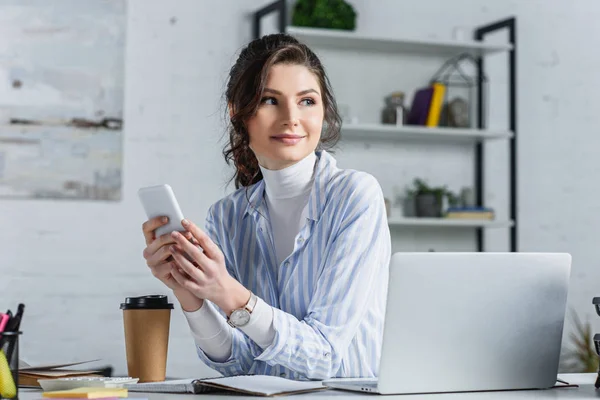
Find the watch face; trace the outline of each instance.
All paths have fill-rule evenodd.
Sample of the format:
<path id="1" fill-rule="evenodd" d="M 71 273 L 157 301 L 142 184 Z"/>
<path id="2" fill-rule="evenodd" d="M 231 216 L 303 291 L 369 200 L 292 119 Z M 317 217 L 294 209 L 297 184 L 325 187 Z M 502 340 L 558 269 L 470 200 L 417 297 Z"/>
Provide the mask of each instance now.
<path id="1" fill-rule="evenodd" d="M 231 313 L 230 318 L 230 320 L 233 325 L 238 326 L 243 326 L 247 324 L 249 322 L 250 318 L 250 314 L 248 311 L 244 310 L 235 310 Z"/>

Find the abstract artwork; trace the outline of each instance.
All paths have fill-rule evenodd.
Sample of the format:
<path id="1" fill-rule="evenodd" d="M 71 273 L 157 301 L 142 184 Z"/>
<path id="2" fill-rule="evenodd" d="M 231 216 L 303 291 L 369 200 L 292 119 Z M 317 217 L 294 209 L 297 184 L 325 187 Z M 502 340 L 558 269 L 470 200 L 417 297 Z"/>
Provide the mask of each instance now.
<path id="1" fill-rule="evenodd" d="M 126 0 L 95 1 L 65 0 L 40 1 L 36 0 L 0 0 L 0 198 L 15 198 L 71 199 L 117 201 L 121 199 L 125 45 L 126 27 Z"/>

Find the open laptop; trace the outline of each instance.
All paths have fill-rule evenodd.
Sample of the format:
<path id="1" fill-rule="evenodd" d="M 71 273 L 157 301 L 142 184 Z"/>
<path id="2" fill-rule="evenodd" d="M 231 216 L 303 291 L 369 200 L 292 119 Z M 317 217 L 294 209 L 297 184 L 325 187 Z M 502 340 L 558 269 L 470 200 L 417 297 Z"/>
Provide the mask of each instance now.
<path id="1" fill-rule="evenodd" d="M 394 253 L 391 259 L 384 332 L 378 379 L 332 379 L 324 381 L 325 385 L 334 388 L 383 394 L 431 393 L 549 388 L 556 384 L 571 265 L 571 255 L 563 253 Z"/>

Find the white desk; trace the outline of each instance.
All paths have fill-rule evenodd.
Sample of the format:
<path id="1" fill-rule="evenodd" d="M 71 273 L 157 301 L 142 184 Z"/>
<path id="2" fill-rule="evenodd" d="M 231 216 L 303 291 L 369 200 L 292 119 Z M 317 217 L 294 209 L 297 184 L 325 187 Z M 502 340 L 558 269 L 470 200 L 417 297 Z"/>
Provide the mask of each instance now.
<path id="1" fill-rule="evenodd" d="M 581 385 L 577 388 L 559 388 L 544 390 L 510 391 L 500 392 L 483 392 L 416 395 L 381 396 L 376 394 L 370 394 L 333 390 L 288 396 L 300 400 L 330 400 L 346 398 L 356 398 L 361 397 L 365 399 L 369 398 L 373 400 L 379 399 L 418 400 L 508 400 L 546 400 L 555 399 L 559 400 L 568 399 L 600 399 L 600 390 L 595 389 L 594 384 L 597 374 L 565 374 L 558 377 L 570 383 Z M 130 392 L 129 399 L 144 398 L 151 400 L 199 400 L 222 399 L 230 396 L 226 394 L 206 394 L 202 395 L 166 394 Z M 42 399 L 40 390 L 20 389 L 19 400 L 36 400 Z M 256 400 L 261 398 L 259 397 L 235 395 L 230 397 L 237 400 L 248 399 Z"/>

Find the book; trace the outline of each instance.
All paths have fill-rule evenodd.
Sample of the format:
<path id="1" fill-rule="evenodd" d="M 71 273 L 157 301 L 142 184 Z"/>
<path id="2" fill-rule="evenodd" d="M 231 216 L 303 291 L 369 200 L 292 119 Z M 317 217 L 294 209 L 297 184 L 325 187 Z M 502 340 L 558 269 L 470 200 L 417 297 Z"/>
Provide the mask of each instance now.
<path id="1" fill-rule="evenodd" d="M 407 116 L 407 125 L 419 125 L 423 126 L 426 125 L 430 107 L 431 102 L 434 90 L 433 87 L 426 87 L 416 91 L 414 96 L 410 110 Z"/>
<path id="2" fill-rule="evenodd" d="M 427 116 L 426 127 L 437 127 L 439 124 L 440 118 L 446 87 L 443 83 L 436 82 L 432 84 L 433 92 L 432 98 L 430 104 L 429 111 Z"/>
<path id="3" fill-rule="evenodd" d="M 158 382 L 130 384 L 124 385 L 130 392 L 184 393 L 196 394 L 214 392 L 232 392 L 258 396 L 270 397 L 297 394 L 329 389 L 319 381 L 298 381 L 274 376 L 262 375 L 242 375 L 238 376 L 201 379 L 187 379 Z"/>
<path id="4" fill-rule="evenodd" d="M 451 207 L 446 210 L 445 217 L 451 219 L 470 219 L 489 220 L 493 220 L 495 216 L 494 210 L 490 208 L 480 207 Z"/>

